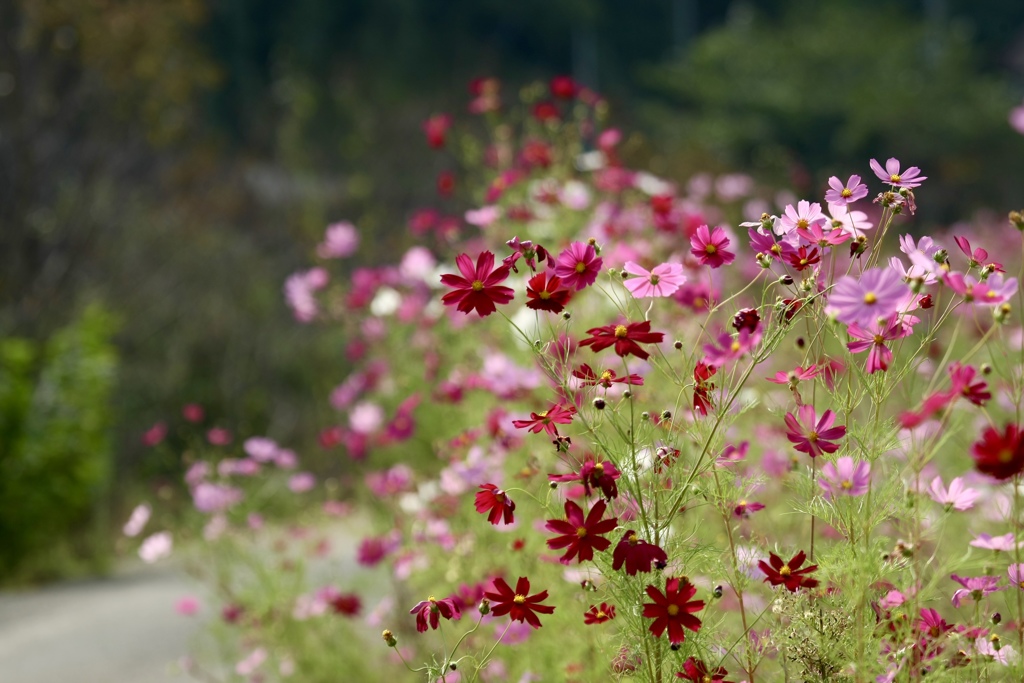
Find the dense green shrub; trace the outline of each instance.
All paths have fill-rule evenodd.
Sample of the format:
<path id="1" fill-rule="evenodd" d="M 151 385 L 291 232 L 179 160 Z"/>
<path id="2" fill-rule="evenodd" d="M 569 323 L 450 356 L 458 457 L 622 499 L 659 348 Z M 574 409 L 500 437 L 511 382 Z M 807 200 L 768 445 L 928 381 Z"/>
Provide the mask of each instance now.
<path id="1" fill-rule="evenodd" d="M 102 565 L 106 520 L 104 499 L 110 476 L 110 404 L 118 358 L 110 340 L 115 326 L 110 313 L 95 305 L 42 345 L 16 338 L 0 339 L 0 540 L 0 580 L 44 578 L 73 568 L 69 563 L 95 569 Z"/>

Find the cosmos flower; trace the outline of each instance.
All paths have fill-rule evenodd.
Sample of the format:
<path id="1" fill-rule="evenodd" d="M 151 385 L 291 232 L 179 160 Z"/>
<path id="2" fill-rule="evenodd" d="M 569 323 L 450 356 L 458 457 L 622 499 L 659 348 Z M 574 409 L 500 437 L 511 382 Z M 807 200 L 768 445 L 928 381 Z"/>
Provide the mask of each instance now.
<path id="1" fill-rule="evenodd" d="M 488 521 L 493 525 L 497 525 L 503 520 L 504 525 L 513 524 L 515 504 L 504 491 L 499 489 L 493 484 L 487 483 L 480 485 L 481 491 L 477 492 L 475 499 L 475 507 L 478 513 L 488 514 Z"/>
<path id="2" fill-rule="evenodd" d="M 617 571 L 625 566 L 626 575 L 633 576 L 639 572 L 652 572 L 652 566 L 663 565 L 667 562 L 667 555 L 663 549 L 642 539 L 633 530 L 627 530 L 613 552 L 613 570 Z"/>
<path id="3" fill-rule="evenodd" d="M 534 595 L 529 595 L 530 583 L 526 577 L 519 577 L 514 591 L 502 577 L 493 580 L 494 591 L 485 592 L 483 596 L 490 601 L 490 613 L 496 616 L 509 615 L 511 620 L 527 623 L 534 628 L 540 628 L 541 624 L 537 614 L 551 614 L 555 610 L 554 606 L 539 604 L 548 598 L 548 591 L 543 591 Z"/>
<path id="4" fill-rule="evenodd" d="M 815 588 L 819 582 L 807 575 L 816 570 L 818 565 L 812 565 L 801 568 L 806 559 L 806 554 L 801 550 L 790 561 L 785 563 L 775 553 L 770 553 L 769 561 L 759 560 L 758 565 L 765 575 L 765 581 L 769 582 L 771 586 L 784 585 L 791 592 L 795 592 L 799 588 Z"/>
<path id="5" fill-rule="evenodd" d="M 669 578 L 663 593 L 652 585 L 647 585 L 646 592 L 653 602 L 643 604 L 642 616 L 654 620 L 649 627 L 649 631 L 656 637 L 661 637 L 667 629 L 669 639 L 672 644 L 682 643 L 685 639 L 684 627 L 696 633 L 701 627 L 701 622 L 693 613 L 702 610 L 705 605 L 703 600 L 691 600 L 697 589 L 685 578 Z"/>
<path id="6" fill-rule="evenodd" d="M 527 286 L 527 307 L 536 310 L 543 310 L 555 313 L 561 312 L 570 299 L 572 294 L 568 289 L 562 288 L 562 282 L 560 278 L 554 275 L 548 277 L 547 273 L 542 271 L 530 279 Z"/>
<path id="7" fill-rule="evenodd" d="M 799 452 L 806 453 L 813 458 L 826 453 L 833 453 L 839 449 L 839 444 L 835 442 L 845 436 L 846 426 L 833 427 L 836 415 L 829 409 L 817 421 L 815 409 L 810 405 L 803 405 L 798 408 L 799 419 L 791 413 L 787 413 L 785 420 L 788 431 L 786 436 L 794 445 L 794 449 Z"/>
<path id="8" fill-rule="evenodd" d="M 859 496 L 867 493 L 870 483 L 870 463 L 863 461 L 854 461 L 853 457 L 846 456 L 838 458 L 834 463 L 827 463 L 822 467 L 819 485 L 826 493 L 826 497 L 831 499 L 840 495 Z"/>
<path id="9" fill-rule="evenodd" d="M 601 624 L 614 619 L 616 615 L 615 607 L 606 603 L 601 603 L 601 606 L 591 605 L 588 611 L 584 615 L 584 623 L 587 625 Z"/>
<path id="10" fill-rule="evenodd" d="M 866 185 L 862 183 L 859 175 L 854 174 L 849 177 L 848 181 L 844 184 L 839 178 L 834 176 L 830 177 L 828 182 L 830 189 L 826 191 L 825 198 L 827 203 L 841 206 L 845 206 L 866 197 L 868 193 L 868 189 Z"/>
<path id="11" fill-rule="evenodd" d="M 617 518 L 602 519 L 606 510 L 606 503 L 602 500 L 598 500 L 585 517 L 582 508 L 572 501 L 565 501 L 565 519 L 548 519 L 545 528 L 560 535 L 547 540 L 547 546 L 552 549 L 567 549 L 560 561 L 566 565 L 576 556 L 579 563 L 593 559 L 594 551 L 605 551 L 612 543 L 603 536 L 613 531 L 618 524 Z"/>
<path id="12" fill-rule="evenodd" d="M 451 597 L 439 601 L 431 595 L 427 600 L 419 602 L 408 612 L 416 615 L 416 623 L 417 631 L 422 633 L 428 630 L 428 620 L 429 627 L 436 630 L 439 626 L 439 616 L 449 620 L 458 620 L 461 616 L 460 610 Z"/>
<path id="13" fill-rule="evenodd" d="M 649 357 L 648 353 L 640 347 L 638 343 L 660 343 L 665 338 L 663 333 L 650 331 L 651 324 L 649 320 L 639 323 L 634 323 L 611 325 L 587 330 L 587 334 L 591 336 L 581 341 L 579 346 L 590 346 L 593 351 L 597 352 L 614 345 L 616 354 L 622 357 L 633 355 L 645 360 Z"/>
<path id="14" fill-rule="evenodd" d="M 944 485 L 941 477 L 936 476 L 932 481 L 929 487 L 929 495 L 936 502 L 954 510 L 963 511 L 973 508 L 975 501 L 982 495 L 979 491 L 965 487 L 961 477 L 954 478 L 950 483 L 948 489 Z"/>
<path id="15" fill-rule="evenodd" d="M 837 311 L 836 317 L 841 323 L 867 325 L 879 318 L 887 318 L 898 311 L 900 304 L 910 291 L 897 272 L 890 269 L 874 268 L 863 272 L 859 279 L 851 276 L 844 276 L 837 281 L 829 296 L 829 305 Z"/>
<path id="16" fill-rule="evenodd" d="M 600 272 L 604 260 L 597 255 L 594 245 L 577 242 L 572 242 L 557 258 L 555 268 L 555 275 L 560 278 L 565 287 L 577 291 L 594 284 Z"/>
<path id="17" fill-rule="evenodd" d="M 442 303 L 446 305 L 457 305 L 458 311 L 468 314 L 475 309 L 480 316 L 486 316 L 496 311 L 495 304 L 506 304 L 514 299 L 514 291 L 510 288 L 499 284 L 509 277 L 509 268 L 504 265 L 493 270 L 495 255 L 488 251 L 484 251 L 478 257 L 475 268 L 468 254 L 457 255 L 456 263 L 462 275 L 443 274 L 440 282 L 455 289 L 442 297 Z"/>
<path id="18" fill-rule="evenodd" d="M 731 243 L 722 227 L 715 227 L 712 231 L 706 224 L 698 227 L 691 239 L 691 253 L 701 264 L 716 268 L 732 263 L 736 255 L 726 249 Z"/>
<path id="19" fill-rule="evenodd" d="M 672 295 L 687 281 L 681 264 L 667 263 L 655 266 L 650 272 L 631 261 L 625 263 L 623 270 L 635 277 L 624 280 L 624 285 L 632 294 L 636 298 L 659 297 Z"/>
<path id="20" fill-rule="evenodd" d="M 1006 425 L 1002 433 L 992 427 L 987 427 L 983 433 L 981 439 L 973 444 L 971 448 L 971 454 L 979 471 L 1000 480 L 1010 479 L 1024 470 L 1024 443 L 1020 429 L 1017 425 L 1011 423 Z"/>
<path id="21" fill-rule="evenodd" d="M 895 158 L 888 158 L 884 170 L 876 159 L 871 159 L 870 167 L 879 179 L 895 187 L 911 189 L 920 186 L 927 177 L 921 176 L 919 168 L 915 166 L 909 167 L 901 173 L 899 160 Z"/>

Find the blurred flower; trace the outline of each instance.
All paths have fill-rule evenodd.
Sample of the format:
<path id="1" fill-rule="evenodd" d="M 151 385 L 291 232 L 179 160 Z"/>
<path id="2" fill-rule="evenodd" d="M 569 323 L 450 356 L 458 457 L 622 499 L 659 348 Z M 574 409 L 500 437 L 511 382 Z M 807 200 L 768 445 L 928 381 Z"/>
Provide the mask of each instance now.
<path id="1" fill-rule="evenodd" d="M 165 422 L 161 421 L 156 423 L 149 429 L 145 432 L 142 438 L 142 442 L 145 446 L 152 447 L 157 445 L 163 441 L 167 434 L 167 426 Z"/>
<path id="2" fill-rule="evenodd" d="M 1019 427 L 1012 423 L 1006 425 L 1002 433 L 992 427 L 987 427 L 982 434 L 981 439 L 972 445 L 971 452 L 976 468 L 983 473 L 1001 480 L 1009 479 L 1021 473 L 1024 468 L 1024 442 Z"/>
<path id="3" fill-rule="evenodd" d="M 959 511 L 964 511 L 973 507 L 976 500 L 982 494 L 978 491 L 965 487 L 963 478 L 959 477 L 953 479 L 950 483 L 948 489 L 943 484 L 941 477 L 936 476 L 932 481 L 929 488 L 929 495 L 936 502 Z"/>
<path id="4" fill-rule="evenodd" d="M 194 616 L 200 609 L 200 602 L 195 596 L 184 596 L 178 600 L 175 606 L 176 611 L 179 615 L 186 616 Z"/>
<path id="5" fill-rule="evenodd" d="M 821 470 L 821 478 L 818 483 L 825 492 L 826 498 L 831 499 L 839 495 L 858 496 L 865 494 L 870 486 L 870 463 L 863 461 L 855 461 L 852 457 L 844 456 L 839 458 L 833 463 L 826 463 Z"/>
<path id="6" fill-rule="evenodd" d="M 436 149 L 440 149 L 445 145 L 447 132 L 452 123 L 452 117 L 448 114 L 435 114 L 423 122 L 423 129 L 430 147 Z"/>
<path id="7" fill-rule="evenodd" d="M 591 625 L 604 623 L 615 618 L 616 614 L 615 606 L 605 603 L 601 603 L 600 606 L 591 605 L 589 609 L 584 615 L 584 624 Z"/>
<path id="8" fill-rule="evenodd" d="M 209 444 L 216 446 L 222 446 L 229 445 L 232 441 L 232 435 L 229 430 L 222 428 L 215 427 L 207 430 L 206 437 Z"/>
<path id="9" fill-rule="evenodd" d="M 170 555 L 172 550 L 172 538 L 170 532 L 164 531 L 153 534 L 145 539 L 139 549 L 138 553 L 140 558 L 146 563 L 151 564 Z"/>
<path id="10" fill-rule="evenodd" d="M 312 490 L 316 484 L 316 479 L 313 474 L 306 472 L 300 472 L 289 478 L 288 487 L 293 493 L 302 493 Z"/>
<path id="11" fill-rule="evenodd" d="M 328 226 L 325 231 L 324 241 L 317 248 L 317 252 L 320 257 L 326 259 L 350 257 L 357 250 L 359 243 L 359 233 L 353 224 L 349 222 L 338 222 Z"/>
<path id="12" fill-rule="evenodd" d="M 836 317 L 840 322 L 868 325 L 880 318 L 887 318 L 898 311 L 899 305 L 910 290 L 897 273 L 891 269 L 873 268 L 862 273 L 859 279 L 851 276 L 844 276 L 837 281 L 829 296 L 829 305 L 836 310 Z"/>
<path id="13" fill-rule="evenodd" d="M 128 537 L 135 537 L 141 532 L 150 518 L 151 514 L 151 507 L 147 504 L 143 503 L 135 507 L 123 528 L 123 533 Z"/>

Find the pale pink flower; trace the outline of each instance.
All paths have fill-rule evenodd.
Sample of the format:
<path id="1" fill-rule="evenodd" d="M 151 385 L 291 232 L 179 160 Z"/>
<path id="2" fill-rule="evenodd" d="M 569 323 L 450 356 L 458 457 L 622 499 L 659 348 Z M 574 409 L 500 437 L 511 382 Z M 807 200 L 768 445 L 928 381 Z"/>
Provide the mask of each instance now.
<path id="1" fill-rule="evenodd" d="M 901 172 L 899 159 L 889 158 L 884 170 L 876 159 L 870 159 L 870 167 L 879 179 L 895 187 L 911 189 L 918 187 L 928 177 L 921 176 L 919 167 L 913 166 Z"/>
<path id="2" fill-rule="evenodd" d="M 176 611 L 179 615 L 186 616 L 192 616 L 198 613 L 201 606 L 200 602 L 195 596 L 184 596 L 178 600 L 175 606 Z"/>
<path id="3" fill-rule="evenodd" d="M 241 676 L 250 676 L 267 660 L 267 652 L 263 647 L 258 647 L 235 665 L 235 672 Z"/>
<path id="4" fill-rule="evenodd" d="M 827 217 L 823 214 L 819 203 L 812 203 L 805 200 L 799 200 L 796 207 L 790 204 L 785 207 L 785 212 L 776 226 L 776 230 L 781 234 L 789 233 L 798 229 L 808 229 L 814 226 L 822 226 L 828 221 Z"/>
<path id="5" fill-rule="evenodd" d="M 968 488 L 964 485 L 964 480 L 960 477 L 954 478 L 950 483 L 948 489 L 943 485 L 942 478 L 937 476 L 932 481 L 929 488 L 929 495 L 936 502 L 953 509 L 960 511 L 965 511 L 972 508 L 981 493 L 976 490 Z"/>
<path id="6" fill-rule="evenodd" d="M 313 474 L 306 472 L 301 472 L 292 476 L 289 480 L 288 487 L 294 493 L 301 493 L 306 492 L 314 488 L 316 484 L 316 480 Z"/>
<path id="7" fill-rule="evenodd" d="M 359 241 L 358 231 L 350 222 L 339 222 L 330 225 L 326 228 L 324 240 L 317 248 L 318 255 L 323 259 L 342 258 L 352 255 L 358 247 Z"/>
<path id="8" fill-rule="evenodd" d="M 364 434 L 370 434 L 376 432 L 383 424 L 386 416 L 382 408 L 378 405 L 371 402 L 365 401 L 357 404 L 352 408 L 349 417 L 349 423 L 352 430 Z"/>
<path id="9" fill-rule="evenodd" d="M 480 208 L 466 211 L 464 217 L 467 223 L 481 228 L 485 228 L 491 225 L 501 217 L 501 208 L 496 205 L 489 205 Z"/>
<path id="10" fill-rule="evenodd" d="M 123 527 L 123 533 L 129 537 L 135 537 L 141 532 L 150 518 L 151 514 L 151 507 L 144 503 L 137 506 L 132 512 L 129 519 Z"/>
<path id="11" fill-rule="evenodd" d="M 830 188 L 825 195 L 825 199 L 827 203 L 841 206 L 845 206 L 850 203 L 857 201 L 867 196 L 868 192 L 867 186 L 861 182 L 861 177 L 855 174 L 850 176 L 845 185 L 839 178 L 834 176 L 830 177 L 828 183 Z"/>
<path id="12" fill-rule="evenodd" d="M 686 281 L 681 264 L 667 263 L 655 266 L 650 272 L 630 260 L 624 264 L 624 271 L 637 277 L 626 279 L 623 285 L 637 298 L 669 296 L 676 292 Z"/>
<path id="13" fill-rule="evenodd" d="M 268 462 L 274 459 L 279 449 L 275 441 L 265 437 L 252 437 L 243 442 L 243 450 L 252 458 L 258 462 Z"/>
<path id="14" fill-rule="evenodd" d="M 139 549 L 138 553 L 140 558 L 146 563 L 151 564 L 170 555 L 172 550 L 173 542 L 170 532 L 164 531 L 151 535 L 145 539 Z"/>
<path id="15" fill-rule="evenodd" d="M 991 550 L 997 552 L 1003 551 L 1007 552 L 1015 548 L 1015 541 L 1014 534 L 1010 533 L 999 536 L 993 537 L 985 533 L 977 534 L 975 539 L 970 542 L 969 546 Z"/>

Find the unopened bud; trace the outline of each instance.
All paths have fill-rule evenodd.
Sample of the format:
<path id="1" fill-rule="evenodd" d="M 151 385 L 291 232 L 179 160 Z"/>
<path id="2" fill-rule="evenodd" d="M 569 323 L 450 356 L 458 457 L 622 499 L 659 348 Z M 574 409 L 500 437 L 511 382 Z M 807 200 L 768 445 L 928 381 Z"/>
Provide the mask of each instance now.
<path id="1" fill-rule="evenodd" d="M 1009 321 L 1012 310 L 1012 307 L 1007 303 L 1003 303 L 994 310 L 994 320 L 998 323 L 1003 324 Z"/>
<path id="2" fill-rule="evenodd" d="M 570 320 L 571 318 L 571 313 L 568 311 L 563 311 L 562 316 L 564 320 Z"/>
<path id="3" fill-rule="evenodd" d="M 792 276 L 787 274 L 779 278 L 779 283 L 783 285 L 788 286 L 793 284 L 794 280 Z"/>
<path id="4" fill-rule="evenodd" d="M 673 651 L 677 651 L 681 648 L 681 644 L 679 643 L 674 642 L 670 644 L 670 649 Z"/>
<path id="5" fill-rule="evenodd" d="M 1010 223 L 1016 227 L 1019 231 L 1024 231 L 1024 214 L 1020 211 L 1011 211 L 1008 216 Z"/>
<path id="6" fill-rule="evenodd" d="M 622 397 L 626 399 L 631 399 L 633 395 L 631 391 L 627 389 L 627 390 L 623 391 Z"/>
<path id="7" fill-rule="evenodd" d="M 772 258 L 766 254 L 762 252 L 758 252 L 755 256 L 757 262 L 763 269 L 767 269 L 771 267 L 772 263 Z"/>
<path id="8" fill-rule="evenodd" d="M 682 350 L 683 346 L 683 345 L 682 341 L 676 340 L 673 345 L 674 349 L 677 350 Z"/>
<path id="9" fill-rule="evenodd" d="M 397 644 L 397 640 L 393 634 L 390 630 L 385 629 L 382 633 L 382 638 L 388 647 L 395 647 Z"/>
<path id="10" fill-rule="evenodd" d="M 1000 613 L 996 612 L 992 614 L 991 620 L 993 624 L 997 625 L 1001 622 L 1002 618 Z"/>
<path id="11" fill-rule="evenodd" d="M 722 585 L 716 585 L 713 590 L 713 594 L 714 598 L 718 599 L 722 597 L 724 590 Z"/>
<path id="12" fill-rule="evenodd" d="M 988 363 L 983 363 L 980 367 L 981 374 L 987 375 L 991 374 L 993 370 L 992 366 Z"/>
<path id="13" fill-rule="evenodd" d="M 672 416 L 672 415 L 671 411 L 667 410 L 666 410 L 661 413 L 661 419 L 664 420 L 671 420 Z"/>
<path id="14" fill-rule="evenodd" d="M 490 603 L 488 599 L 483 599 L 478 606 L 478 610 L 481 615 L 486 615 L 490 613 Z"/>
<path id="15" fill-rule="evenodd" d="M 604 398 L 599 397 L 593 398 L 593 404 L 594 408 L 598 410 L 602 410 L 606 407 L 606 403 Z"/>
<path id="16" fill-rule="evenodd" d="M 933 259 L 938 263 L 943 264 L 948 261 L 948 251 L 944 249 L 940 249 L 933 255 Z"/>
<path id="17" fill-rule="evenodd" d="M 642 421 L 649 421 L 650 419 L 650 414 L 646 411 L 645 411 L 641 413 L 640 417 Z"/>

